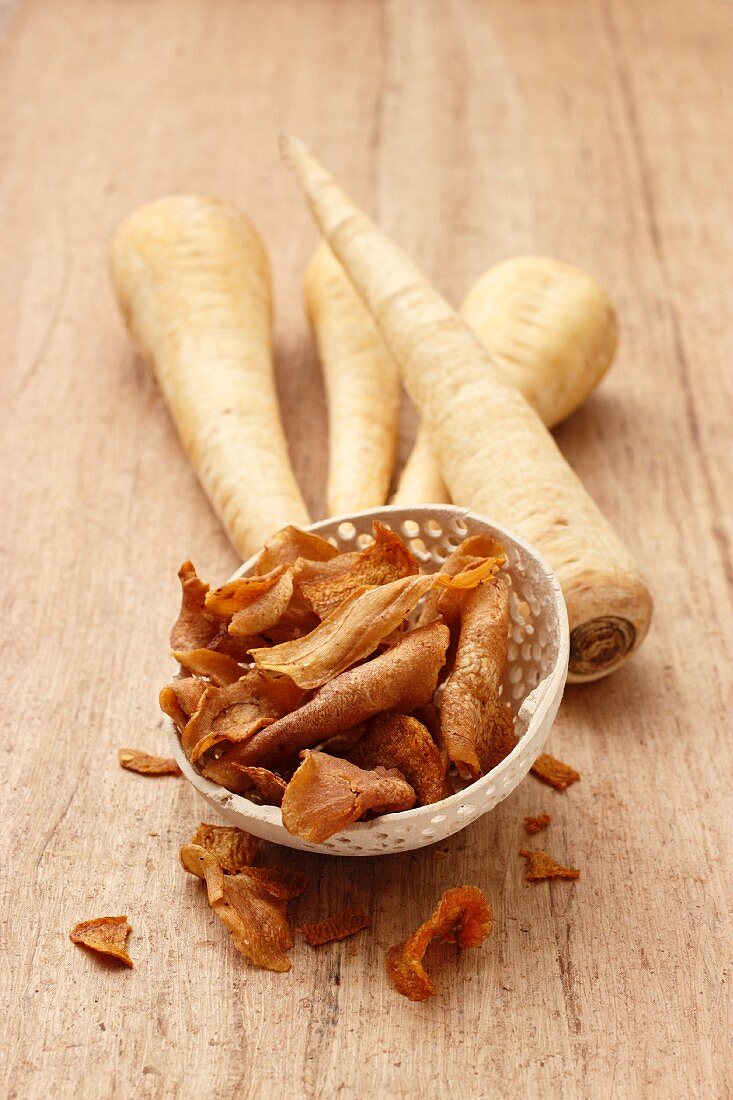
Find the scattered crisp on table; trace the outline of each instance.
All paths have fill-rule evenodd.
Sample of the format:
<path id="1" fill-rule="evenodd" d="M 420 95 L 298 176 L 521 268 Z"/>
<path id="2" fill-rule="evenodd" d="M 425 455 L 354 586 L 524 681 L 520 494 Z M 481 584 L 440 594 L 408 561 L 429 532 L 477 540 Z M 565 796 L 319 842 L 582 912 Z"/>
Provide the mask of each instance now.
<path id="1" fill-rule="evenodd" d="M 554 878 L 567 879 L 577 879 L 581 875 L 579 870 L 563 866 L 552 857 L 542 850 L 532 850 L 522 849 L 519 854 L 528 861 L 525 877 L 526 881 L 541 881 Z"/>
<path id="2" fill-rule="evenodd" d="M 524 816 L 524 825 L 525 831 L 529 834 L 535 834 L 545 829 L 551 822 L 551 815 L 547 814 L 543 814 L 538 816 Z"/>
<path id="3" fill-rule="evenodd" d="M 70 936 L 71 941 L 83 946 L 98 954 L 118 960 L 129 967 L 133 967 L 133 962 L 125 947 L 127 936 L 133 931 L 126 916 L 95 918 L 81 922 L 72 929 Z"/>
<path id="4" fill-rule="evenodd" d="M 158 776 L 172 775 L 179 776 L 183 773 L 173 758 L 155 756 L 136 749 L 123 748 L 118 750 L 118 757 L 120 765 L 125 769 L 139 774 L 153 777 Z"/>
<path id="5" fill-rule="evenodd" d="M 311 946 L 318 946 L 343 939 L 371 926 L 371 919 L 358 907 L 345 909 L 319 922 L 302 924 L 295 929 L 303 935 Z"/>
<path id="6" fill-rule="evenodd" d="M 541 754 L 535 761 L 531 768 L 531 772 L 542 781 L 558 790 L 564 790 L 581 778 L 580 774 L 573 768 L 548 754 Z"/>

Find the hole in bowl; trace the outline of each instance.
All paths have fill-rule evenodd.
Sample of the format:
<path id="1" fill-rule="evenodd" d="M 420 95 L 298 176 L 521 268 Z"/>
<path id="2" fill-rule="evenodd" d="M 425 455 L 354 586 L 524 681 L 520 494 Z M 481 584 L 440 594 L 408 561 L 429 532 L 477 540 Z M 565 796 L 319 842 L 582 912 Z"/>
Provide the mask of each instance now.
<path id="1" fill-rule="evenodd" d="M 418 537 L 420 533 L 420 526 L 416 521 L 407 519 L 403 522 L 402 527 L 403 534 L 409 539 L 414 539 Z"/>
<path id="2" fill-rule="evenodd" d="M 357 538 L 357 544 L 360 549 L 364 550 L 374 542 L 373 538 L 370 534 L 362 533 Z"/>
<path id="3" fill-rule="evenodd" d="M 425 530 L 432 538 L 439 538 L 443 533 L 443 529 L 440 523 L 434 519 L 429 519 L 425 524 Z"/>
<path id="4" fill-rule="evenodd" d="M 338 534 L 340 538 L 346 541 L 350 541 L 353 540 L 356 534 L 356 528 L 354 524 L 349 521 L 345 521 L 338 525 Z"/>
<path id="5" fill-rule="evenodd" d="M 437 814 L 431 818 L 431 824 L 436 825 L 440 824 L 446 820 L 446 814 Z"/>

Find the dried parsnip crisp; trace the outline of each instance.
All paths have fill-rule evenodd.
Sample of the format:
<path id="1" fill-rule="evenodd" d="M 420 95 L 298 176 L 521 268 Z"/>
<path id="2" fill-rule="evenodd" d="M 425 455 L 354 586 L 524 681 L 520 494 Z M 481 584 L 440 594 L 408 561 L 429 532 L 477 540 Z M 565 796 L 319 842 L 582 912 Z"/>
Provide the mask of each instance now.
<path id="1" fill-rule="evenodd" d="M 531 768 L 531 773 L 547 784 L 558 790 L 563 790 L 580 779 L 580 773 L 570 766 L 548 754 L 541 754 L 535 761 Z"/>
<path id="2" fill-rule="evenodd" d="M 522 849 L 519 854 L 527 861 L 527 867 L 525 877 L 527 881 L 541 881 L 554 878 L 569 879 L 578 879 L 581 871 L 567 867 L 559 863 L 551 856 L 541 850 L 532 850 Z"/>
<path id="3" fill-rule="evenodd" d="M 118 750 L 118 759 L 122 768 L 140 774 L 154 777 L 170 775 L 181 776 L 181 771 L 176 761 L 172 758 L 150 755 L 140 750 L 123 748 Z"/>
<path id="4" fill-rule="evenodd" d="M 303 934 L 311 946 L 320 946 L 327 943 L 338 941 L 353 935 L 362 930 L 371 926 L 371 920 L 361 909 L 354 907 L 345 909 L 319 922 L 303 924 L 296 928 L 296 932 Z"/>
<path id="5" fill-rule="evenodd" d="M 432 915 L 405 941 L 391 948 L 387 956 L 387 973 L 398 991 L 412 1000 L 424 1000 L 435 994 L 436 990 L 422 963 L 427 947 L 433 938 L 445 942 L 456 942 L 460 948 L 477 947 L 488 937 L 493 927 L 493 910 L 483 891 L 473 886 L 462 886 L 445 891 Z"/>
<path id="6" fill-rule="evenodd" d="M 70 933 L 70 939 L 75 943 L 83 946 L 99 954 L 118 960 L 129 967 L 133 967 L 133 962 L 126 949 L 126 940 L 132 929 L 125 915 L 115 917 L 102 917 L 84 921 L 76 925 Z"/>
<path id="7" fill-rule="evenodd" d="M 445 785 L 447 772 L 446 763 L 427 728 L 415 718 L 400 714 L 391 713 L 378 715 L 370 721 L 365 732 L 348 754 L 348 759 L 359 767 L 369 769 L 379 766 L 398 769 L 416 792 L 418 804 L 425 805 L 439 801 L 445 794 Z"/>

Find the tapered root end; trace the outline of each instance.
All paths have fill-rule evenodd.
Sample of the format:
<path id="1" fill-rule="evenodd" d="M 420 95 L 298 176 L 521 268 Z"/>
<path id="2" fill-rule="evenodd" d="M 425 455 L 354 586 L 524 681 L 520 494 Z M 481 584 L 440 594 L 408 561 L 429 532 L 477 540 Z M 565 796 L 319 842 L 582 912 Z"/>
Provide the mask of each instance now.
<path id="1" fill-rule="evenodd" d="M 309 151 L 307 145 L 300 139 L 285 133 L 281 133 L 279 137 L 279 148 L 282 159 L 290 168 L 297 169 L 298 165 L 305 157 L 309 156 Z"/>
<path id="2" fill-rule="evenodd" d="M 625 618 L 613 616 L 604 616 L 587 621 L 574 628 L 570 637 L 569 680 L 577 682 L 597 679 L 608 674 L 623 662 L 635 647 L 637 632 L 634 624 Z"/>

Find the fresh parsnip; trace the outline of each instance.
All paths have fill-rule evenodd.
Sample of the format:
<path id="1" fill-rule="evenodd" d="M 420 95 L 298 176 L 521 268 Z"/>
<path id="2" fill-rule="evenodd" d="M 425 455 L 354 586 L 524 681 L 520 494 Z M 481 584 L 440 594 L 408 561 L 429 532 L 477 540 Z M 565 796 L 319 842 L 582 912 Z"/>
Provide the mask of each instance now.
<path id="1" fill-rule="evenodd" d="M 331 516 L 379 506 L 386 501 L 390 486 L 397 442 L 399 405 L 399 376 L 393 359 L 358 295 L 327 245 L 322 242 L 311 259 L 304 278 L 305 298 L 311 322 L 316 335 L 326 390 L 329 422 L 329 458 L 326 505 Z"/>
<path id="2" fill-rule="evenodd" d="M 422 503 L 450 503 L 450 497 L 433 450 L 428 428 L 422 421 L 419 425 L 415 442 L 401 473 L 395 492 L 390 503 L 396 505 L 405 507 Z"/>
<path id="3" fill-rule="evenodd" d="M 244 559 L 259 549 L 272 533 L 288 524 L 307 525 L 310 519 L 291 467 L 274 385 L 271 351 L 271 289 L 268 257 L 256 229 L 240 211 L 215 200 L 194 195 L 176 195 L 152 202 L 135 211 L 118 230 L 111 248 L 112 275 L 117 297 L 130 332 L 152 370 L 170 410 L 184 448 L 235 549 Z"/>
<path id="4" fill-rule="evenodd" d="M 370 310 L 399 367 L 405 385 L 428 424 L 434 448 L 453 501 L 489 516 L 525 537 L 547 556 L 558 577 L 565 595 L 571 630 L 571 678 L 581 681 L 599 678 L 618 666 L 638 647 L 648 630 L 652 599 L 636 564 L 562 456 L 538 414 L 512 385 L 504 380 L 475 333 L 430 284 L 411 260 L 361 212 L 302 142 L 285 137 L 282 152 L 296 174 L 319 227 Z"/>

